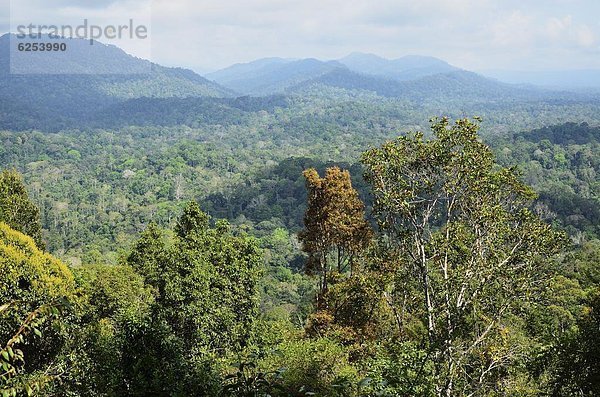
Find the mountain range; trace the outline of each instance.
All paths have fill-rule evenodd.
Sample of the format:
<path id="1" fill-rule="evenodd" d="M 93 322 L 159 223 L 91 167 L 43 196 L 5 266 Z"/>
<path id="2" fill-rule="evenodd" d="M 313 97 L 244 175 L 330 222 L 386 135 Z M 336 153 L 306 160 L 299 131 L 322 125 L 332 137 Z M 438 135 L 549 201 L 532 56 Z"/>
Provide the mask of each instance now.
<path id="1" fill-rule="evenodd" d="M 506 84 L 453 66 L 437 58 L 418 56 L 410 56 L 389 60 L 370 54 L 354 53 L 337 60 L 267 58 L 247 63 L 234 65 L 203 77 L 187 69 L 166 67 L 132 56 L 115 46 L 75 39 L 68 39 L 69 50 L 60 56 L 54 54 L 32 53 L 20 67 L 34 74 L 10 74 L 11 35 L 0 36 L 0 128 L 17 130 L 28 129 L 56 130 L 90 125 L 94 126 L 140 124 L 144 118 L 154 120 L 159 125 L 163 119 L 191 124 L 199 120 L 219 122 L 222 118 L 212 114 L 248 112 L 273 109 L 274 103 L 283 106 L 288 103 L 282 96 L 328 95 L 332 97 L 362 93 L 375 96 L 405 100 L 417 107 L 425 103 L 451 101 L 455 103 L 504 103 L 519 101 L 569 99 L 573 94 L 543 90 L 530 86 Z M 241 96 L 264 97 L 251 103 L 232 101 Z M 39 74 L 40 71 L 62 70 L 62 66 L 73 74 Z M 111 114 L 118 120 L 111 120 Z"/>
<path id="2" fill-rule="evenodd" d="M 164 98 L 179 97 L 235 97 L 233 92 L 189 70 L 178 68 L 167 68 L 129 55 L 117 47 L 96 42 L 91 47 L 88 41 L 76 39 L 68 40 L 68 50 L 61 58 L 51 53 L 29 53 L 32 71 L 37 71 L 46 66 L 50 70 L 58 70 L 62 61 L 65 70 L 73 71 L 73 74 L 29 74 L 21 68 L 22 74 L 11 74 L 10 56 L 11 36 L 7 34 L 0 37 L 0 128 L 11 129 L 46 129 L 51 124 L 53 130 L 78 124 L 82 120 L 104 108 L 132 99 L 146 97 Z M 118 74 L 108 73 L 116 70 L 122 71 Z"/>
<path id="3" fill-rule="evenodd" d="M 371 54 L 354 53 L 338 60 L 322 61 L 313 58 L 303 59 L 266 58 L 247 63 L 236 64 L 226 68 L 206 75 L 207 78 L 213 80 L 223 86 L 240 93 L 251 95 L 265 95 L 290 91 L 296 86 L 331 74 L 353 72 L 356 78 L 365 77 L 367 82 L 371 77 L 376 77 L 399 81 L 406 81 L 439 74 L 461 70 L 437 58 L 420 56 L 408 56 L 393 60 L 389 60 Z"/>
<path id="4" fill-rule="evenodd" d="M 416 102 L 443 100 L 450 98 L 473 102 L 484 102 L 508 100 L 530 100 L 553 97 L 567 98 L 571 95 L 538 88 L 524 84 L 510 84 L 453 66 L 438 58 L 412 55 L 390 60 L 371 54 L 354 53 L 337 60 L 323 61 L 312 58 L 306 59 L 265 58 L 247 63 L 236 64 L 218 71 L 206 74 L 205 77 L 231 90 L 244 95 L 259 96 L 282 94 L 292 95 L 338 90 L 367 92 L 383 97 L 403 99 Z"/>

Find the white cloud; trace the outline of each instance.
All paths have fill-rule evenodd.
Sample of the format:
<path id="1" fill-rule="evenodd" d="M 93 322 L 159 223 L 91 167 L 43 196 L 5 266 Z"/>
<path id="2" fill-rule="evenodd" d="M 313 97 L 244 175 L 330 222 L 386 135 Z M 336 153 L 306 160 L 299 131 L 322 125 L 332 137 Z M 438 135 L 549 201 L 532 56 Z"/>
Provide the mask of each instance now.
<path id="1" fill-rule="evenodd" d="M 581 26 L 577 28 L 577 32 L 576 32 L 578 44 L 583 47 L 593 47 L 597 42 L 596 34 L 592 30 L 591 28 L 585 25 L 581 25 Z"/>
<path id="2" fill-rule="evenodd" d="M 517 49 L 521 48 L 522 49 L 531 46 L 535 40 L 536 35 L 534 22 L 531 16 L 526 15 L 520 11 L 514 11 L 507 17 L 498 21 L 494 24 L 491 25 L 492 41 L 495 46 L 504 47 L 509 47 Z"/>
<path id="3" fill-rule="evenodd" d="M 153 60 L 165 64 L 201 68 L 215 68 L 267 56 L 336 58 L 353 51 L 373 52 L 391 58 L 411 53 L 438 56 L 465 68 L 527 68 L 600 67 L 600 57 L 595 53 L 598 44 L 600 3 L 595 0 L 292 0 L 154 0 L 152 10 Z M 56 3 L 43 0 L 29 0 L 41 2 L 37 14 L 52 18 L 66 18 L 69 13 L 91 13 L 106 20 L 119 19 L 136 13 L 133 8 L 125 5 L 139 0 L 60 0 Z M 133 46 L 127 50 L 138 54 Z"/>
<path id="4" fill-rule="evenodd" d="M 571 28 L 572 22 L 572 15 L 568 15 L 560 19 L 556 17 L 549 18 L 546 24 L 546 33 L 548 37 L 557 39 L 561 37 L 567 29 Z"/>
<path id="5" fill-rule="evenodd" d="M 594 46 L 597 41 L 596 34 L 587 24 L 575 24 L 571 15 L 567 15 L 562 18 L 551 18 L 547 21 L 545 33 L 546 33 L 546 39 L 553 40 L 556 45 L 562 41 L 562 46 L 582 47 L 586 48 Z"/>

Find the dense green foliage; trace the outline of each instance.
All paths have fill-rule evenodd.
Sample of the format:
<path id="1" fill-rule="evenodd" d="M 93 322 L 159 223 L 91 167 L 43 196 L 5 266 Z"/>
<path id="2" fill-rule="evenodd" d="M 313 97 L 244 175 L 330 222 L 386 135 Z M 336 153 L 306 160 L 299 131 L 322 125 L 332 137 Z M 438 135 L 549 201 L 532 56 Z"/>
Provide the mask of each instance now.
<path id="1" fill-rule="evenodd" d="M 14 227 L 38 231 L 36 201 L 42 205 L 41 218 L 49 249 L 72 261 L 71 269 L 36 247 L 34 241 L 4 224 L 1 262 L 7 267 L 2 302 L 16 302 L 2 309 L 0 323 L 6 344 L 5 366 L 16 370 L 3 379 L 8 389 L 45 395 L 102 396 L 124 395 L 273 396 L 366 396 L 561 395 L 593 395 L 597 392 L 598 312 L 600 247 L 593 210 L 597 210 L 597 128 L 573 123 L 515 135 L 511 139 L 492 137 L 493 150 L 480 142 L 476 125 L 464 119 L 452 126 L 445 119 L 433 124 L 433 135 L 410 134 L 363 153 L 363 165 L 291 157 L 282 136 L 283 147 L 242 146 L 244 139 L 212 138 L 200 131 L 177 127 L 160 136 L 157 131 L 130 128 L 127 136 L 111 133 L 3 134 L 3 158 L 39 160 L 25 163 L 28 196 L 18 173 L 5 171 L 0 186 L 5 205 L 17 205 L 23 218 L 13 219 Z M 536 202 L 533 191 L 521 182 L 517 170 L 496 165 L 493 153 L 503 166 L 519 160 L 524 178 L 542 192 Z M 563 248 L 561 235 L 537 217 L 569 232 L 576 246 Z M 372 236 L 360 198 L 366 201 L 367 214 L 380 230 Z M 569 189 L 583 200 L 560 204 Z M 213 221 L 192 198 L 214 214 L 231 221 Z"/>
<path id="2" fill-rule="evenodd" d="M 0 374 L 0 393 L 4 395 L 19 394 L 29 394 L 44 387 L 58 378 L 63 370 L 60 358 L 62 348 L 68 344 L 68 325 L 66 317 L 59 314 L 70 302 L 74 303 L 77 299 L 73 275 L 66 265 L 52 256 L 39 250 L 31 238 L 11 228 L 7 224 L 0 222 L 0 271 L 3 275 L 0 285 L 0 337 L 2 341 L 0 362 L 2 370 Z M 10 184 L 11 180 L 4 180 Z"/>
<path id="3" fill-rule="evenodd" d="M 354 143 L 347 142 L 351 135 L 344 135 L 339 126 L 318 135 L 314 129 L 328 130 L 329 121 L 321 123 L 319 115 L 307 127 L 299 116 L 283 128 L 269 125 L 277 118 L 288 119 L 296 110 L 268 116 L 251 131 L 236 125 L 193 129 L 182 127 L 158 128 L 128 128 L 117 131 L 72 131 L 56 134 L 0 132 L 0 160 L 7 166 L 16 168 L 24 174 L 30 198 L 40 207 L 45 240 L 50 251 L 70 261 L 94 261 L 102 257 L 115 264 L 120 249 L 125 249 L 151 220 L 163 227 L 172 227 L 185 200 L 196 199 L 206 211 L 218 218 L 226 218 L 236 225 L 244 225 L 260 238 L 274 232 L 278 228 L 286 228 L 293 233 L 301 228 L 306 202 L 302 170 L 315 166 L 322 173 L 326 166 L 338 164 L 351 171 L 353 183 L 368 207 L 370 200 L 361 177 L 362 169 L 356 162 L 360 146 L 365 147 L 392 134 L 395 125 L 390 124 L 378 132 L 367 125 L 378 121 L 372 115 L 358 124 L 352 124 Z M 592 136 L 586 144 L 562 144 L 543 139 L 529 140 L 524 138 L 529 133 L 517 133 L 510 140 L 488 132 L 483 138 L 490 142 L 500 163 L 504 165 L 518 164 L 526 180 L 541 196 L 536 210 L 545 219 L 569 227 L 570 234 L 587 233 L 598 235 L 598 193 L 597 175 L 600 170 L 597 139 Z M 581 129 L 577 123 L 555 127 L 565 131 Z M 298 129 L 308 132 L 293 135 Z M 595 127 L 586 127 L 592 135 Z"/>
<path id="4" fill-rule="evenodd" d="M 39 209 L 28 199 L 28 194 L 20 176 L 17 172 L 4 170 L 0 175 L 0 222 L 4 222 L 12 228 L 25 234 L 33 238 L 36 245 L 43 249 L 44 245 L 42 238 L 42 226 L 40 222 Z"/>
<path id="5" fill-rule="evenodd" d="M 570 123 L 562 125 L 554 126 L 515 135 L 511 140 L 497 138 L 492 141 L 501 164 L 519 164 L 526 182 L 534 186 L 541 196 L 537 211 L 548 221 L 554 221 L 566 227 L 572 235 L 582 234 L 591 237 L 600 235 L 600 183 L 598 177 L 600 170 L 600 128 L 590 126 L 586 123 L 578 124 Z"/>
<path id="6" fill-rule="evenodd" d="M 0 76 L 0 165 L 7 170 L 0 174 L 0 265 L 3 275 L 0 293 L 1 379 L 3 394 L 87 396 L 467 396 L 589 396 L 599 394 L 600 226 L 600 133 L 597 98 L 505 85 L 437 63 L 445 74 L 414 70 L 418 79 L 380 73 L 354 72 L 335 63 L 308 60 L 287 63 L 238 83 L 249 92 L 285 92 L 273 97 L 228 97 L 230 92 L 188 71 L 154 66 L 150 76 Z M 428 116 L 443 113 L 456 118 L 478 113 L 485 118 L 480 136 L 478 123 L 440 119 L 426 133 L 397 133 L 425 129 Z M 114 49 L 100 47 L 99 58 L 127 68 L 139 66 L 135 60 Z"/>
<path id="7" fill-rule="evenodd" d="M 261 266 L 258 248 L 251 239 L 230 234 L 226 223 L 218 222 L 214 228 L 209 225 L 209 218 L 199 210 L 194 202 L 186 207 L 175 228 L 175 235 L 167 241 L 163 231 L 152 225 L 142 234 L 123 265 L 104 270 L 102 266 L 85 266 L 77 271 L 78 281 L 89 299 L 80 336 L 85 343 L 76 346 L 79 356 L 75 359 L 80 365 L 70 386 L 76 392 L 86 395 L 214 395 L 220 386 L 217 370 L 220 366 L 218 359 L 240 351 L 247 345 L 257 313 L 258 303 L 258 282 Z M 92 346 L 88 350 L 81 346 Z"/>
<path id="8" fill-rule="evenodd" d="M 393 280 L 390 284 L 390 304 L 397 315 L 399 336 L 406 335 L 411 327 L 404 324 L 417 321 L 424 330 L 425 347 L 434 363 L 435 389 L 438 395 L 504 394 L 508 390 L 502 383 L 507 376 L 502 373 L 512 365 L 523 347 L 511 339 L 519 331 L 513 319 L 529 299 L 544 287 L 548 259 L 560 252 L 562 238 L 527 209 L 535 193 L 520 181 L 513 168 L 496 168 L 491 150 L 477 140 L 478 125 L 462 119 L 451 126 L 446 118 L 432 124 L 435 139 L 425 141 L 421 133 L 401 138 L 365 153 L 362 159 L 367 168 L 366 177 L 372 185 L 375 198 L 375 213 L 390 252 L 387 266 Z"/>

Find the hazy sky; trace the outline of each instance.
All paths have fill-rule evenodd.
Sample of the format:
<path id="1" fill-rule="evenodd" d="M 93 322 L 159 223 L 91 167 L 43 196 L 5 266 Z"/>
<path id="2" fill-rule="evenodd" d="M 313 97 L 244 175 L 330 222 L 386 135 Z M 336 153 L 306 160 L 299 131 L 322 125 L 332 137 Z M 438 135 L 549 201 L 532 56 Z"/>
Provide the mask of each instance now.
<path id="1" fill-rule="evenodd" d="M 151 8 L 152 60 L 165 65 L 189 67 L 198 71 L 220 68 L 236 62 L 246 62 L 257 58 L 273 56 L 297 58 L 308 57 L 335 59 L 356 51 L 373 53 L 390 58 L 413 54 L 437 56 L 457 66 L 473 70 L 500 69 L 525 70 L 600 69 L 600 1 L 594 0 L 306 0 L 299 1 L 252 0 L 153 0 Z M 85 17 L 105 23 L 115 23 L 149 14 L 142 0 L 13 0 L 13 9 L 18 8 L 21 14 L 25 11 L 31 23 L 45 24 L 73 23 Z M 0 29 L 8 32 L 10 25 L 9 0 L 0 0 Z M 140 42 L 123 43 L 127 51 L 143 57 L 150 55 Z"/>

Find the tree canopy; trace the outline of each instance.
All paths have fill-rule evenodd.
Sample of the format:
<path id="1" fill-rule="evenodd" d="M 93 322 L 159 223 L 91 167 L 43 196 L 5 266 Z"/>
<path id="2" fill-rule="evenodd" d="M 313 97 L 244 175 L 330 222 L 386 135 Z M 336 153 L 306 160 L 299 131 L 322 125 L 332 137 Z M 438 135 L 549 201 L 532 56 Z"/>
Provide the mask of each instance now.
<path id="1" fill-rule="evenodd" d="M 39 248 L 44 249 L 45 245 L 42 239 L 42 226 L 40 220 L 40 216 L 38 207 L 30 201 L 25 187 L 21 175 L 13 170 L 4 170 L 0 175 L 0 221 L 4 222 L 12 228 L 25 234 L 31 237 Z"/>
<path id="2" fill-rule="evenodd" d="M 432 123 L 433 138 L 427 140 L 419 133 L 402 137 L 366 152 L 363 156 L 367 179 L 372 185 L 374 197 L 374 212 L 390 251 L 390 271 L 395 273 L 391 288 L 391 303 L 398 314 L 398 333 L 406 334 L 411 316 L 420 321 L 426 330 L 426 350 L 431 352 L 435 368 L 437 394 L 449 396 L 496 390 L 505 370 L 519 354 L 518 344 L 506 337 L 511 327 L 511 317 L 542 288 L 549 272 L 547 261 L 560 251 L 564 238 L 532 213 L 529 206 L 535 197 L 533 190 L 521 182 L 515 168 L 503 168 L 496 165 L 491 149 L 479 141 L 477 121 L 462 119 L 451 125 L 447 119 L 438 119 Z"/>

